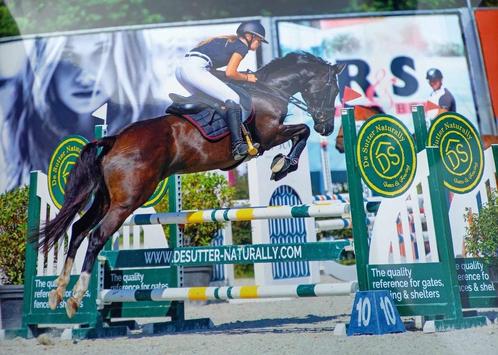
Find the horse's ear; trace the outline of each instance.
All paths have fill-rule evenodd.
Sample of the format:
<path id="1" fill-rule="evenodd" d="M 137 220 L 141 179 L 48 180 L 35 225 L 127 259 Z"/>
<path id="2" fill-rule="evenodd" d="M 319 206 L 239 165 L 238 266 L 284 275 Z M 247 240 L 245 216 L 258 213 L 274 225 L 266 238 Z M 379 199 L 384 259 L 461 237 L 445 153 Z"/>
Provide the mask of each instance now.
<path id="1" fill-rule="evenodd" d="M 336 64 L 332 65 L 332 67 L 337 75 L 338 75 L 345 69 L 346 65 L 347 64 Z"/>

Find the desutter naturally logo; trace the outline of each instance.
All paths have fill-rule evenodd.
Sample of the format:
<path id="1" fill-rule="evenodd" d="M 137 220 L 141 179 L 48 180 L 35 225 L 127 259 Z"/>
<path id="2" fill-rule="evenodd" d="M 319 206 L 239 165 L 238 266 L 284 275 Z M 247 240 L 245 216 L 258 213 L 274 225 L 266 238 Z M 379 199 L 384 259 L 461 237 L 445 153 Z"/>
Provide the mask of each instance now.
<path id="1" fill-rule="evenodd" d="M 69 173 L 76 163 L 82 149 L 89 142 L 83 136 L 73 135 L 72 136 L 66 137 L 57 147 L 51 157 L 48 170 L 48 187 L 51 198 L 56 207 L 60 209 L 64 200 L 64 191 Z"/>
<path id="2" fill-rule="evenodd" d="M 416 155 L 414 142 L 412 137 L 404 124 L 394 117 L 387 115 L 376 115 L 367 120 L 358 133 L 358 143 L 356 149 L 356 157 L 363 178 L 368 187 L 381 196 L 390 197 L 398 196 L 405 192 L 410 186 L 413 181 L 416 170 Z"/>
<path id="3" fill-rule="evenodd" d="M 429 131 L 428 138 L 428 145 L 439 147 L 445 173 L 444 180 L 444 185 L 453 192 L 460 193 L 465 193 L 470 191 L 479 183 L 483 173 L 484 161 L 482 145 L 476 130 L 470 121 L 464 117 L 455 113 L 449 112 L 439 115 L 433 122 Z"/>
<path id="4" fill-rule="evenodd" d="M 87 138 L 77 135 L 73 135 L 65 138 L 57 147 L 51 157 L 48 172 L 48 183 L 49 193 L 55 206 L 60 209 L 64 201 L 64 193 L 67 180 L 69 173 L 76 163 L 83 148 L 88 142 Z M 142 207 L 150 207 L 159 203 L 167 192 L 167 183 L 168 179 L 165 179 L 160 182 L 152 195 Z"/>

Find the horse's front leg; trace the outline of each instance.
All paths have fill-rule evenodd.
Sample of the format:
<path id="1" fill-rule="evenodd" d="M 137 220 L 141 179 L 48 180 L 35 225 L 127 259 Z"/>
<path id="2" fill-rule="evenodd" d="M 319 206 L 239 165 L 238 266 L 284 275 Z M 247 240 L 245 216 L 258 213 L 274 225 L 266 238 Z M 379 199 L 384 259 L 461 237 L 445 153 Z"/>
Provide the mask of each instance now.
<path id="1" fill-rule="evenodd" d="M 292 146 L 287 156 L 280 154 L 275 157 L 271 165 L 272 173 L 271 179 L 277 181 L 282 179 L 289 173 L 297 170 L 300 157 L 305 147 L 310 134 L 310 130 L 308 126 L 304 124 L 299 124 L 295 125 L 281 125 L 277 138 L 277 145 L 292 139 Z"/>

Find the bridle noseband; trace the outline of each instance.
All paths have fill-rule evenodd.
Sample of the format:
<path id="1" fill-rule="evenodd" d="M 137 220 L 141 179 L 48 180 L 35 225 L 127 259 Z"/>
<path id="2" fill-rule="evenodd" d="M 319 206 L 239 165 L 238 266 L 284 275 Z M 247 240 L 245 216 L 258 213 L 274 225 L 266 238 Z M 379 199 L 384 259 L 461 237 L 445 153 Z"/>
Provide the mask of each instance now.
<path id="1" fill-rule="evenodd" d="M 333 96 L 332 89 L 334 77 L 331 65 L 328 65 L 327 80 L 324 87 L 320 92 L 324 92 L 324 97 L 321 101 L 320 98 L 314 98 L 312 103 L 309 105 L 305 102 L 293 96 L 289 97 L 289 102 L 314 117 L 321 122 L 323 122 L 329 114 L 335 112 L 334 102 L 333 102 L 335 98 Z M 302 92 L 309 94 L 307 88 Z M 317 105 L 315 105 L 316 102 L 321 102 Z"/>

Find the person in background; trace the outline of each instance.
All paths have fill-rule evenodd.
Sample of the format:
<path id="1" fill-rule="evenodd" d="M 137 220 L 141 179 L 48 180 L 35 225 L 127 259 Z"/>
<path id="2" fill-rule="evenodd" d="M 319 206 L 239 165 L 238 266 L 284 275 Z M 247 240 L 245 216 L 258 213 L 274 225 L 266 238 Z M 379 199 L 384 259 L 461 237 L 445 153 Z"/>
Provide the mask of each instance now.
<path id="1" fill-rule="evenodd" d="M 433 119 L 442 113 L 450 111 L 456 112 L 456 103 L 454 97 L 450 91 L 443 85 L 443 77 L 442 72 L 436 68 L 432 68 L 427 71 L 426 76 L 429 85 L 433 90 L 430 95 L 428 101 L 429 101 L 438 106 L 438 108 L 428 112 L 428 119 L 432 120 Z"/>

